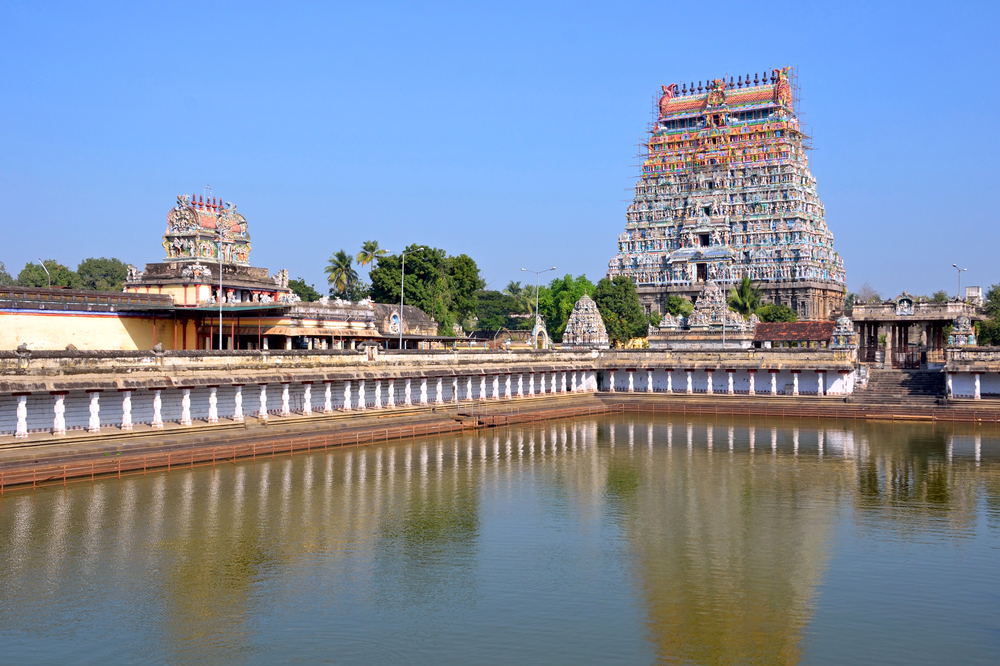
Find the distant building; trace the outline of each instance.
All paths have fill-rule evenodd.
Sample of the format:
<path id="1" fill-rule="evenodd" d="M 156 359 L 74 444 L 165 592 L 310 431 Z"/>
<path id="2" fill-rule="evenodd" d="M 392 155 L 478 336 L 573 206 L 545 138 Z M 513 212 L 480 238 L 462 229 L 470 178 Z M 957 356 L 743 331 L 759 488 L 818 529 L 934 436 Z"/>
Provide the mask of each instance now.
<path id="1" fill-rule="evenodd" d="M 790 307 L 803 319 L 826 320 L 842 309 L 846 291 L 843 260 L 837 255 L 806 155 L 807 139 L 797 119 L 791 71 L 786 68 L 763 74 L 702 83 L 664 86 L 647 146 L 642 176 L 635 186 L 635 199 L 628 209 L 625 230 L 618 238 L 618 253 L 609 263 L 608 276 L 623 275 L 634 280 L 645 309 L 666 312 L 666 298 L 674 294 L 695 300 L 707 281 L 732 282 L 746 276 L 759 286 L 767 300 Z"/>

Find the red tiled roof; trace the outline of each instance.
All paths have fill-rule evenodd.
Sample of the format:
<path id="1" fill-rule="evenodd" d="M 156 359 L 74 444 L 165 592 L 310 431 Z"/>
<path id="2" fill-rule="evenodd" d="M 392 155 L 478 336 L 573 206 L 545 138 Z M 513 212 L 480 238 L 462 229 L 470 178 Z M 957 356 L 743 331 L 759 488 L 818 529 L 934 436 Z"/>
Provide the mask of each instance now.
<path id="1" fill-rule="evenodd" d="M 835 322 L 829 321 L 813 321 L 809 322 L 773 323 L 759 323 L 756 328 L 754 342 L 766 342 L 825 341 L 830 340 L 835 326 Z"/>

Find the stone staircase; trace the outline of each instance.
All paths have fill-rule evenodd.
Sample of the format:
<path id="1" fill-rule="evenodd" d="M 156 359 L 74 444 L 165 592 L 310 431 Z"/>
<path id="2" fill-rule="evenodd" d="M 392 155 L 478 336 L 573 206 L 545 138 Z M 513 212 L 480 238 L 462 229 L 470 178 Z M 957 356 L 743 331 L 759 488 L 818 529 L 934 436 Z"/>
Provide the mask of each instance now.
<path id="1" fill-rule="evenodd" d="M 863 389 L 857 389 L 847 401 L 854 404 L 863 405 L 917 408 L 935 406 L 945 397 L 945 376 L 943 372 L 923 370 L 878 370 L 872 369 L 867 386 Z"/>

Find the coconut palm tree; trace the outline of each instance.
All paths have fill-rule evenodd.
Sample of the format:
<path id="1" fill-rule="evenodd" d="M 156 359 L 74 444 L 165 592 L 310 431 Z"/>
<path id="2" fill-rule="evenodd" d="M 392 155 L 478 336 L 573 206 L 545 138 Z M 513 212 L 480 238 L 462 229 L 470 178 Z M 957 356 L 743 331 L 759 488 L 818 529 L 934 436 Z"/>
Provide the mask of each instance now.
<path id="1" fill-rule="evenodd" d="M 356 256 L 356 260 L 359 266 L 366 266 L 373 263 L 377 259 L 387 254 L 386 249 L 380 249 L 378 241 L 372 240 L 368 240 L 363 243 L 361 251 Z"/>
<path id="2" fill-rule="evenodd" d="M 350 286 L 354 284 L 358 279 L 358 275 L 352 266 L 353 262 L 353 258 L 342 249 L 330 257 L 327 267 L 324 269 L 329 283 L 333 290 L 341 294 L 346 294 Z"/>
<path id="3" fill-rule="evenodd" d="M 533 314 L 534 298 L 533 290 L 527 287 L 522 286 L 520 282 L 510 281 L 504 289 L 502 293 L 515 299 L 520 307 L 529 314 Z"/>
<path id="4" fill-rule="evenodd" d="M 747 276 L 743 276 L 742 280 L 734 286 L 730 291 L 728 299 L 728 304 L 729 308 L 745 316 L 753 314 L 762 304 L 762 296 L 760 291 L 750 280 Z"/>

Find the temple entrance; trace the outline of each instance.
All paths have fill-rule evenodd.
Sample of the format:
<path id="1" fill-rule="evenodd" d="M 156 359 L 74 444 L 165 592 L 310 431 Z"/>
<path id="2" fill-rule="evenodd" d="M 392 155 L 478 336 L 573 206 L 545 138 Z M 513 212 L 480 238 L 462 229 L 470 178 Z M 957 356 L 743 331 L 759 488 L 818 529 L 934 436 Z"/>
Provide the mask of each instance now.
<path id="1" fill-rule="evenodd" d="M 697 276 L 697 282 L 703 282 L 707 281 L 708 277 L 708 268 L 706 263 L 700 263 L 696 264 Z"/>

